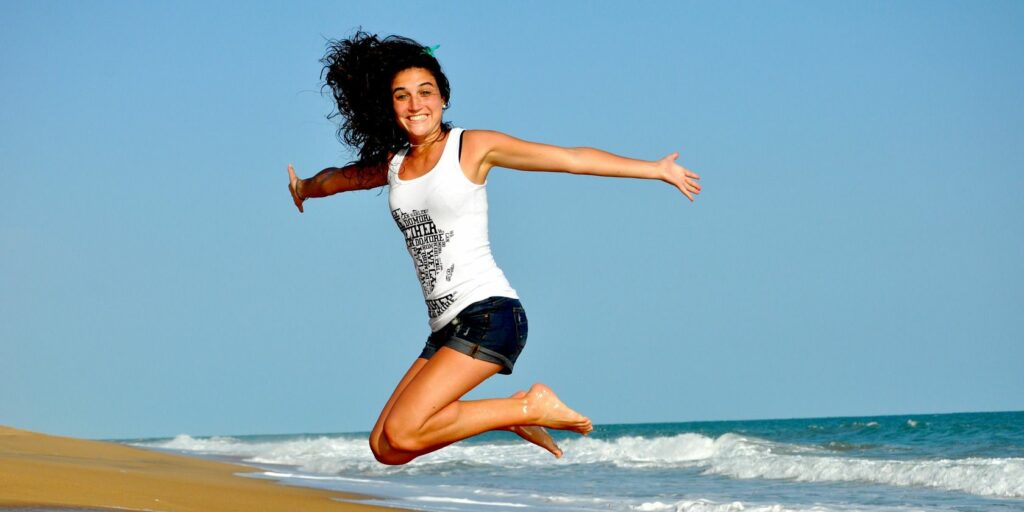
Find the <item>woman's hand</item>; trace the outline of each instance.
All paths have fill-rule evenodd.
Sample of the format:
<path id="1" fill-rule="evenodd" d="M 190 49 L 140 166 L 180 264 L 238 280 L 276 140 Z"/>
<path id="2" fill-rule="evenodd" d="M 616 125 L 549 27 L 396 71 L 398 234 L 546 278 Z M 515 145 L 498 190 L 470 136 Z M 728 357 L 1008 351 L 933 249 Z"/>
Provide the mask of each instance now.
<path id="1" fill-rule="evenodd" d="M 676 163 L 675 160 L 679 157 L 679 153 L 675 152 L 658 161 L 657 164 L 660 170 L 662 180 L 677 187 L 691 202 L 694 201 L 694 196 L 700 193 L 702 187 L 695 181 L 700 179 L 700 176 Z"/>
<path id="2" fill-rule="evenodd" d="M 301 214 L 303 211 L 303 203 L 304 199 L 299 195 L 298 187 L 300 186 L 302 180 L 298 178 L 291 164 L 288 164 L 288 170 L 290 182 L 289 185 L 289 190 L 296 206 Z"/>

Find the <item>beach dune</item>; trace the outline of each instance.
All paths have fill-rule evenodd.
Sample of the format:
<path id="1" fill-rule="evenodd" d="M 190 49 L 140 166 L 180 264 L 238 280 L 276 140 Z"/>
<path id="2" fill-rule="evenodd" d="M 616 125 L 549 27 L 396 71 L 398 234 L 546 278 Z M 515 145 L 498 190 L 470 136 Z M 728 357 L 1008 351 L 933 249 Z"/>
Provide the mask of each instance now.
<path id="1" fill-rule="evenodd" d="M 0 426 L 0 507 L 50 507 L 113 508 L 134 510 L 227 512 L 278 511 L 333 512 L 387 510 L 381 507 L 339 502 L 334 499 L 356 499 L 360 497 L 330 491 L 282 485 L 271 480 L 238 476 L 255 470 L 250 467 L 140 449 L 115 443 L 83 440 L 41 434 Z"/>

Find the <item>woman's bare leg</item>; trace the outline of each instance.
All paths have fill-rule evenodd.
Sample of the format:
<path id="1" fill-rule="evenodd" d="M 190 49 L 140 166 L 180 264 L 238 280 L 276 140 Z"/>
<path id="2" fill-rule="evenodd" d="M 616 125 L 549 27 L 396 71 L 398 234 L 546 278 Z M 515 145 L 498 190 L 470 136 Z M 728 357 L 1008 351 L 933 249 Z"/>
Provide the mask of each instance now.
<path id="1" fill-rule="evenodd" d="M 536 384 L 521 398 L 508 398 L 471 401 L 458 401 L 462 396 L 498 371 L 500 365 L 475 359 L 446 347 L 441 349 L 428 361 L 417 369 L 418 362 L 409 370 L 389 403 L 390 409 L 382 412 L 383 426 L 377 438 L 378 459 L 396 460 L 388 463 L 401 463 L 401 459 L 425 454 L 454 442 L 490 430 L 507 429 L 514 426 L 537 426 L 575 431 L 585 435 L 593 429 L 588 419 L 564 405 L 547 386 Z"/>
<path id="2" fill-rule="evenodd" d="M 384 407 L 370 435 L 369 441 L 371 446 L 371 450 L 380 462 L 388 464 L 404 464 L 415 458 L 418 454 L 401 452 L 390 447 L 383 435 L 383 428 L 384 422 L 398 397 L 408 384 L 419 372 L 427 360 L 419 357 L 402 378 Z M 552 453 L 556 458 L 560 458 L 563 453 L 551 436 L 543 427 L 518 425 L 507 427 L 505 430 L 515 433 L 523 439 Z M 510 397 L 521 399 L 526 397 L 526 392 L 519 390 Z"/>
<path id="3" fill-rule="evenodd" d="M 414 459 L 417 455 L 404 453 L 389 446 L 383 434 L 384 423 L 397 399 L 405 388 L 421 370 L 428 360 L 423 358 L 417 358 L 400 381 L 382 410 L 369 438 L 371 450 L 379 462 L 386 464 L 404 464 Z"/>

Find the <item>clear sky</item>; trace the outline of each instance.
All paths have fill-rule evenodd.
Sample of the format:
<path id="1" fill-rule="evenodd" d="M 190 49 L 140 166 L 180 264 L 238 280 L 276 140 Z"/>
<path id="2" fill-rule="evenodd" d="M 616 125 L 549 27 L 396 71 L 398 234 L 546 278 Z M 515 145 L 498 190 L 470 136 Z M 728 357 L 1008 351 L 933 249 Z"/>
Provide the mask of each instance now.
<path id="1" fill-rule="evenodd" d="M 319 80 L 326 39 L 350 36 L 357 26 L 434 45 L 454 88 L 448 119 L 465 128 L 496 129 L 525 139 L 569 146 L 591 146 L 651 160 L 679 150 L 682 164 L 701 174 L 704 192 L 693 205 L 666 183 L 496 170 L 489 180 L 492 250 L 530 314 L 530 339 L 513 376 L 492 378 L 473 397 L 507 394 L 543 380 L 597 424 L 1024 409 L 1024 2 L 415 2 L 233 3 L 232 2 L 0 2 L 0 163 L 0 425 L 102 439 L 149 436 L 366 431 L 429 333 L 420 286 L 383 192 L 367 191 L 310 201 L 300 216 L 288 196 L 286 166 L 292 162 L 302 177 L 349 160 L 351 153 L 337 141 Z"/>

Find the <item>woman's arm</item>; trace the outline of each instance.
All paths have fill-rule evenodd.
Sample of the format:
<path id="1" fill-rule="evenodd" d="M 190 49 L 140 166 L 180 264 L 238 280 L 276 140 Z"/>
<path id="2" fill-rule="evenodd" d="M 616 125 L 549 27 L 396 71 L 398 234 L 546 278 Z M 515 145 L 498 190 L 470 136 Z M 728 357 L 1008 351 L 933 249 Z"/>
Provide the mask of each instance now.
<path id="1" fill-rule="evenodd" d="M 674 153 L 656 161 L 648 161 L 626 158 L 593 148 L 567 148 L 524 141 L 498 132 L 473 130 L 466 133 L 463 149 L 469 153 L 467 163 L 472 162 L 468 167 L 477 169 L 475 182 L 482 183 L 490 169 L 496 166 L 529 171 L 546 171 L 614 177 L 659 179 L 675 186 L 692 201 L 702 188 L 696 181 L 700 179 L 699 175 L 675 163 L 679 153 Z"/>
<path id="2" fill-rule="evenodd" d="M 385 185 L 387 181 L 386 173 L 368 173 L 365 169 L 352 165 L 341 168 L 330 167 L 324 169 L 313 177 L 306 179 L 299 179 L 290 163 L 288 169 L 290 182 L 289 189 L 294 202 L 300 213 L 304 211 L 303 204 L 305 199 L 323 197 L 347 191 L 369 189 Z"/>

